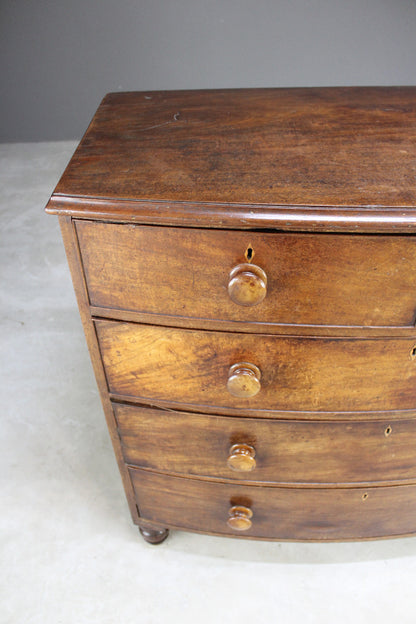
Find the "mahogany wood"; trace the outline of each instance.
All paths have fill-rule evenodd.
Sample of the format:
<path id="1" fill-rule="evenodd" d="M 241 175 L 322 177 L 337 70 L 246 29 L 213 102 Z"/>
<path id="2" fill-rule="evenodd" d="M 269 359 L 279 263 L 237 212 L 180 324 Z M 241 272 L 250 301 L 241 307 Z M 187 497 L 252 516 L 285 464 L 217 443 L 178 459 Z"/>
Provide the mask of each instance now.
<path id="1" fill-rule="evenodd" d="M 92 305 L 157 314 L 163 313 L 178 317 L 217 319 L 233 321 L 299 324 L 361 326 L 414 326 L 416 311 L 416 238 L 406 236 L 380 236 L 276 233 L 200 230 L 184 228 L 173 229 L 160 227 L 94 223 L 83 221 L 77 223 L 77 231 Z M 228 293 L 230 271 L 246 259 L 245 253 L 252 248 L 252 259 L 267 273 L 267 294 L 262 302 L 252 307 L 238 305 L 231 300 Z"/>
<path id="2" fill-rule="evenodd" d="M 345 337 L 345 336 L 366 338 L 367 337 L 412 337 L 416 339 L 415 326 L 349 326 L 319 325 L 273 324 L 257 322 L 250 322 L 244 323 L 244 321 L 229 322 L 221 320 L 193 319 L 189 317 L 181 317 L 164 314 L 153 314 L 109 308 L 90 306 L 92 316 L 96 318 L 102 318 L 148 324 L 189 328 L 194 328 L 223 331 L 226 327 L 231 332 L 306 336 L 304 335 L 335 337 Z"/>
<path id="3" fill-rule="evenodd" d="M 135 469 L 129 469 L 137 493 L 141 515 L 151 521 L 163 522 L 166 527 L 174 526 L 189 530 L 201 530 L 226 535 L 234 534 L 277 539 L 316 540 L 327 541 L 374 537 L 407 535 L 415 532 L 416 498 L 416 485 L 384 487 L 314 489 L 266 487 L 211 482 L 198 479 L 187 479 Z M 232 530 L 228 524 L 230 506 L 245 506 L 252 511 L 252 526 L 243 532 Z"/>
<path id="4" fill-rule="evenodd" d="M 94 326 L 88 307 L 88 297 L 74 228 L 70 218 L 60 215 L 59 221 L 67 257 L 80 314 L 99 391 L 108 428 L 121 476 L 132 518 L 134 522 L 138 522 L 138 510 L 129 475 L 123 459 L 119 437 L 113 411 L 106 387 L 106 379 Z"/>
<path id="5" fill-rule="evenodd" d="M 161 530 L 140 526 L 139 529 L 141 534 L 146 541 L 151 544 L 159 544 L 163 542 L 168 537 L 169 533 L 169 529 L 161 529 Z"/>
<path id="6" fill-rule="evenodd" d="M 228 293 L 231 300 L 238 305 L 249 307 L 257 305 L 263 301 L 267 293 L 267 276 L 263 270 L 256 265 L 247 263 L 242 263 L 233 268 L 229 274 Z M 250 257 L 253 252 L 253 248 L 249 245 Z"/>
<path id="7" fill-rule="evenodd" d="M 399 209 L 392 207 L 381 207 L 369 205 L 336 207 L 332 206 L 275 206 L 250 204 L 246 205 L 185 202 L 147 201 L 114 199 L 53 195 L 48 204 L 46 211 L 50 214 L 70 216 L 79 219 L 90 219 L 125 223 L 156 224 L 178 227 L 192 227 L 242 229 L 240 230 L 274 229 L 282 231 L 321 232 L 399 233 L 416 234 L 416 207 Z"/>
<path id="8" fill-rule="evenodd" d="M 251 398 L 258 394 L 261 389 L 261 385 L 260 381 L 261 377 L 261 372 L 257 366 L 247 362 L 239 362 L 231 365 L 228 373 L 227 388 L 228 392 L 234 397 L 239 398 Z"/>
<path id="9" fill-rule="evenodd" d="M 74 286 L 109 429 L 134 522 L 149 543 L 161 543 L 171 528 L 261 539 L 363 539 L 416 533 L 416 238 L 416 187 L 414 146 L 416 142 L 416 87 L 227 90 L 110 94 L 105 97 L 45 210 L 59 215 Z"/>
<path id="10" fill-rule="evenodd" d="M 55 196 L 64 196 L 190 202 L 257 204 L 299 206 L 350 206 L 397 207 L 397 213 L 404 207 L 415 207 L 414 146 L 416 135 L 416 87 L 359 88 L 252 89 L 131 93 L 111 93 L 104 98 L 81 144 L 55 190 Z"/>
<path id="11" fill-rule="evenodd" d="M 246 531 L 250 529 L 252 525 L 251 517 L 253 517 L 253 513 L 251 509 L 247 507 L 240 505 L 233 505 L 229 511 L 229 517 L 227 521 L 228 527 L 236 531 Z"/>
<path id="12" fill-rule="evenodd" d="M 390 421 L 374 415 L 373 420 L 315 421 L 276 420 L 228 417 L 152 409 L 113 403 L 125 460 L 129 465 L 186 476 L 203 476 L 217 479 L 300 486 L 332 486 L 365 483 L 402 483 L 416 481 L 416 418 Z M 255 465 L 250 472 L 239 473 L 231 469 L 228 461 L 231 447 L 238 444 L 255 449 Z"/>
<path id="13" fill-rule="evenodd" d="M 255 457 L 256 451 L 254 446 L 243 443 L 237 443 L 230 446 L 229 453 L 227 460 L 227 467 L 236 472 L 249 472 L 255 469 L 257 464 Z"/>
<path id="14" fill-rule="evenodd" d="M 230 406 L 247 410 L 286 410 L 343 411 L 415 409 L 416 371 L 415 340 L 401 338 L 369 339 L 288 337 L 189 330 L 98 320 L 95 323 L 110 391 L 140 401 L 169 400 L 186 405 Z M 230 366 L 240 362 L 251 362 L 261 370 L 261 390 L 252 398 L 238 398 L 230 394 L 227 387 Z"/>

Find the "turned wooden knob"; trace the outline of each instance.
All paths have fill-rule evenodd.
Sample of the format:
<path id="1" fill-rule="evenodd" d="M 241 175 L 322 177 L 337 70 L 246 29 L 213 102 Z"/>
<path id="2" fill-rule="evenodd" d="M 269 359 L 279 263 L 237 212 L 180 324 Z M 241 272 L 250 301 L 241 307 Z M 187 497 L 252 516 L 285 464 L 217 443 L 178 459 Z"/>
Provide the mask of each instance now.
<path id="1" fill-rule="evenodd" d="M 227 389 L 230 394 L 238 398 L 247 398 L 254 397 L 259 391 L 261 387 L 260 381 L 261 373 L 258 367 L 253 364 L 245 362 L 240 362 L 231 366 L 229 370 L 229 375 L 227 383 Z"/>
<path id="2" fill-rule="evenodd" d="M 259 267 L 255 265 L 247 263 L 243 263 L 238 265 L 232 269 L 229 276 L 228 291 L 230 297 L 233 302 L 239 305 L 246 306 L 254 306 L 260 303 L 265 298 L 267 291 L 267 277 L 265 272 Z"/>
<path id="3" fill-rule="evenodd" d="M 240 472 L 248 472 L 253 470 L 256 466 L 256 462 L 255 458 L 256 452 L 253 446 L 246 444 L 235 444 L 230 447 L 229 454 L 227 461 L 227 464 L 230 469 Z"/>
<path id="4" fill-rule="evenodd" d="M 252 519 L 253 513 L 250 508 L 243 506 L 232 506 L 229 511 L 229 517 L 227 521 L 227 525 L 232 529 L 238 531 L 245 531 L 251 528 L 252 524 L 251 517 Z"/>

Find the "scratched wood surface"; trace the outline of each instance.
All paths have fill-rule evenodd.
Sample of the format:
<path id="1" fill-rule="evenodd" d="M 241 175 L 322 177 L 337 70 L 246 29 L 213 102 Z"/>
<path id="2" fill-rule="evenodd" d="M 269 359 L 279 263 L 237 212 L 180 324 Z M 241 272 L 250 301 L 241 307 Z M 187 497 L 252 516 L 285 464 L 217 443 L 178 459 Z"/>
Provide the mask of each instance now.
<path id="1" fill-rule="evenodd" d="M 137 495 L 140 513 L 143 518 L 167 526 L 221 534 L 274 539 L 305 540 L 333 540 L 358 539 L 401 535 L 415 532 L 416 500 L 416 485 L 390 487 L 322 489 L 306 488 L 287 488 L 213 483 L 200 480 L 174 477 L 143 470 L 129 469 Z M 227 525 L 231 505 L 243 505 L 252 510 L 252 527 L 243 532 L 232 531 Z"/>
<path id="2" fill-rule="evenodd" d="M 339 339 L 291 337 L 200 331 L 98 320 L 95 323 L 109 386 L 112 393 L 148 401 L 159 399 L 183 404 L 232 407 L 245 409 L 334 411 L 416 409 L 416 357 L 412 355 L 415 341 L 407 339 Z M 227 384 L 230 366 L 239 362 L 249 362 L 259 367 L 261 374 L 261 390 L 251 398 L 238 398 L 228 393 Z"/>
<path id="3" fill-rule="evenodd" d="M 414 455 L 416 412 L 416 253 L 413 235 L 416 231 L 416 87 L 337 88 L 188 91 L 111 94 L 105 97 L 47 206 L 47 212 L 60 215 L 65 245 L 109 428 L 133 518 L 149 542 L 160 543 L 174 527 L 217 534 L 274 539 L 362 539 L 415 533 L 416 475 Z"/>
<path id="4" fill-rule="evenodd" d="M 190 91 L 109 94 L 105 97 L 72 161 L 57 187 L 56 194 L 110 198 L 276 204 L 345 206 L 354 205 L 393 206 L 416 206 L 416 186 L 414 163 L 414 148 L 416 136 L 416 87 L 361 88 L 271 89 Z"/>
<path id="5" fill-rule="evenodd" d="M 113 403 L 125 460 L 128 464 L 164 472 L 241 481 L 284 483 L 291 484 L 339 484 L 375 482 L 395 482 L 416 480 L 416 418 L 394 422 L 376 417 L 371 422 L 365 421 L 299 421 L 238 418 L 166 411 Z M 231 447 L 236 444 L 248 444 L 255 450 L 255 468 L 246 472 L 233 471 L 227 463 Z"/>
<path id="6" fill-rule="evenodd" d="M 134 226 L 77 221 L 77 229 L 91 304 L 97 306 L 199 319 L 212 319 L 262 323 L 370 326 L 413 326 L 416 312 L 416 239 L 408 236 L 383 236 L 276 233 L 269 233 Z M 267 275 L 267 295 L 261 303 L 252 307 L 238 305 L 231 300 L 227 290 L 230 272 L 237 264 L 246 262 L 249 249 L 251 262 L 261 267 Z"/>

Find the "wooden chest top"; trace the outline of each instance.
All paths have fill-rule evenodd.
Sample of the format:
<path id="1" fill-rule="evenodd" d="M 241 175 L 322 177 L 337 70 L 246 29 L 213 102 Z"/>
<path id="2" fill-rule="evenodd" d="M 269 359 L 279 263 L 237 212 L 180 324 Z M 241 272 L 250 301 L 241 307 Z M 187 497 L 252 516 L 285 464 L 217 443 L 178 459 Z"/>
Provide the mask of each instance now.
<path id="1" fill-rule="evenodd" d="M 48 212 L 78 216 L 170 225 L 196 225 L 200 227 L 277 228 L 286 230 L 416 231 L 416 87 L 358 87 L 352 88 L 247 89 L 225 90 L 113 93 L 105 97 L 48 204 Z"/>
<path id="2" fill-rule="evenodd" d="M 133 518 L 147 541 L 160 544 L 171 528 L 252 538 L 317 540 L 358 539 L 415 534 L 416 493 L 416 329 L 416 87 L 229 90 L 111 94 L 105 97 L 47 206 L 49 212 L 58 213 L 78 301 L 112 440 Z"/>

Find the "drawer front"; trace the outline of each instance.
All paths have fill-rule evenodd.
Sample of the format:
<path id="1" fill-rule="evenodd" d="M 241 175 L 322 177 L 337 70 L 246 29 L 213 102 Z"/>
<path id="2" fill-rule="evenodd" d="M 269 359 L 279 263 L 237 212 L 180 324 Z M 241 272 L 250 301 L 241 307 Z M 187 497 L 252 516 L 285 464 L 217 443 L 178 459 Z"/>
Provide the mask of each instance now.
<path id="1" fill-rule="evenodd" d="M 391 426 L 387 421 L 346 422 L 280 421 L 262 419 L 224 417 L 146 409 L 133 406 L 113 404 L 125 459 L 128 464 L 163 472 L 246 481 L 303 484 L 359 483 L 416 479 L 416 419 L 393 422 Z"/>
<path id="2" fill-rule="evenodd" d="M 416 485 L 366 488 L 288 488 L 226 484 L 162 475 L 143 470 L 129 469 L 136 493 L 140 515 L 145 519 L 160 525 L 220 534 L 277 539 L 304 540 L 335 540 L 369 538 L 410 534 L 416 531 Z M 237 530 L 228 525 L 229 518 L 236 515 L 236 506 L 245 517 L 240 524 L 245 530 Z"/>
<path id="3" fill-rule="evenodd" d="M 145 400 L 159 400 L 198 406 L 228 407 L 249 410 L 301 411 L 358 411 L 412 409 L 416 408 L 416 358 L 413 354 L 414 341 L 406 339 L 286 338 L 275 336 L 189 330 L 109 321 L 97 320 L 96 327 L 110 391 L 115 394 Z M 245 363 L 255 367 L 249 371 Z"/>
<path id="4" fill-rule="evenodd" d="M 404 236 L 268 233 L 107 224 L 78 221 L 77 229 L 91 305 L 147 313 L 193 318 L 261 323 L 351 326 L 414 326 L 416 305 L 416 238 Z M 231 271 L 248 260 L 265 272 L 266 284 L 258 274 L 247 278 L 251 271 L 247 268 L 230 276 Z M 242 305 L 240 297 L 251 293 L 253 287 L 253 305 Z"/>

